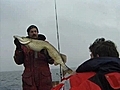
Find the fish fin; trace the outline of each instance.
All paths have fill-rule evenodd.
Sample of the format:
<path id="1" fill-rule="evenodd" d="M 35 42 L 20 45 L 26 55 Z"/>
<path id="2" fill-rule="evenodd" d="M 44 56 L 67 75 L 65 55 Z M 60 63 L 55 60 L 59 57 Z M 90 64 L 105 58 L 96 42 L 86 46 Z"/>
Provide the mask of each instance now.
<path id="1" fill-rule="evenodd" d="M 60 55 L 62 59 L 63 63 L 66 63 L 67 59 L 66 55 L 60 53 Z M 54 65 L 56 66 L 60 64 L 54 61 Z"/>
<path id="2" fill-rule="evenodd" d="M 66 64 L 62 63 L 61 66 L 65 74 L 68 73 L 69 74 L 73 73 L 73 70 L 69 68 Z"/>
<path id="3" fill-rule="evenodd" d="M 66 63 L 67 59 L 66 55 L 60 53 L 60 55 L 62 59 L 63 62 Z M 55 62 L 54 63 L 55 66 L 59 65 L 59 63 Z"/>
<path id="4" fill-rule="evenodd" d="M 56 66 L 60 64 L 54 61 L 54 65 Z"/>
<path id="5" fill-rule="evenodd" d="M 64 54 L 60 53 L 61 56 L 64 63 L 66 63 L 67 59 L 67 56 Z"/>
<path id="6" fill-rule="evenodd" d="M 55 62 L 54 63 L 55 66 L 60 65 L 59 63 Z"/>
<path id="7" fill-rule="evenodd" d="M 72 74 L 73 72 L 73 70 L 69 68 L 67 70 L 63 70 L 63 76 L 65 76 L 68 72 L 68 74 Z"/>

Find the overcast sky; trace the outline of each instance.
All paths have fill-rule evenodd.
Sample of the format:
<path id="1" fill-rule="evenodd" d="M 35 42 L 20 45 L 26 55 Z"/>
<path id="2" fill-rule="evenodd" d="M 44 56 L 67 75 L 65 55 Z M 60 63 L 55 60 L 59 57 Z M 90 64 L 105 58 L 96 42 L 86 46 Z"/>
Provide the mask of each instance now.
<path id="1" fill-rule="evenodd" d="M 118 48 L 118 51 L 120 51 L 120 0 L 56 0 L 57 5 L 58 23 L 59 27 L 60 43 L 60 52 L 66 54 L 67 56 L 67 62 L 66 64 L 70 67 L 76 67 L 89 58 L 89 51 L 88 47 L 96 38 L 103 37 L 107 39 L 109 39 L 115 42 Z M 29 25 L 33 24 L 39 27 L 40 33 L 42 33 L 47 36 L 47 41 L 48 41 L 57 48 L 57 40 L 55 18 L 54 0 L 0 0 L 0 71 L 7 71 L 22 70 L 24 66 L 20 66 L 16 65 L 13 59 L 14 52 L 15 48 L 15 46 L 13 43 L 13 35 L 27 36 L 26 30 Z M 58 66 L 53 66 L 52 64 L 51 68 L 58 68 Z"/>

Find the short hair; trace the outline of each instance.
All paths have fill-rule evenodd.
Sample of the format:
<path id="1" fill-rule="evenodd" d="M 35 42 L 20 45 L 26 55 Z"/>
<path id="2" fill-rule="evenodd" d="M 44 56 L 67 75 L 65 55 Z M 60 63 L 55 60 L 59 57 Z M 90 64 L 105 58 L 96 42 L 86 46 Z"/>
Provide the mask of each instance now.
<path id="1" fill-rule="evenodd" d="M 109 40 L 102 42 L 97 45 L 92 53 L 93 53 L 93 56 L 97 57 L 95 56 L 99 55 L 99 57 L 119 57 L 119 53 L 118 53 L 116 45 L 114 44 L 115 43 Z"/>
<path id="2" fill-rule="evenodd" d="M 93 52 L 96 46 L 101 43 L 105 41 L 105 38 L 97 38 L 89 47 L 90 52 Z"/>
<path id="3" fill-rule="evenodd" d="M 95 45 L 95 42 L 91 45 L 95 47 L 92 47 L 92 49 L 90 48 L 92 53 L 94 57 L 98 57 L 96 56 L 99 55 L 99 57 L 119 57 L 119 52 L 118 54 L 117 48 L 114 42 L 113 42 L 109 40 L 105 41 L 105 39 L 101 41 L 98 41 Z"/>
<path id="4" fill-rule="evenodd" d="M 36 28 L 37 32 L 39 32 L 37 26 L 33 25 L 31 25 L 27 28 L 27 32 L 29 36 L 29 34 L 30 30 L 34 28 Z"/>

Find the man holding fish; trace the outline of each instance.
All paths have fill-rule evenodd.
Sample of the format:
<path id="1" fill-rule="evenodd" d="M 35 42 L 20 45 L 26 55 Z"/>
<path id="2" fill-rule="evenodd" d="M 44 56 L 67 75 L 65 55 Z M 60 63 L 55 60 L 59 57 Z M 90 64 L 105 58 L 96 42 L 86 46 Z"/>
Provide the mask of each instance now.
<path id="1" fill-rule="evenodd" d="M 16 45 L 16 49 L 14 55 L 14 59 L 16 63 L 16 64 L 20 65 L 23 64 L 25 69 L 24 70 L 23 74 L 22 75 L 23 90 L 51 90 L 52 86 L 52 81 L 51 74 L 49 66 L 49 64 L 53 64 L 54 62 L 54 60 L 49 56 L 47 51 L 44 49 L 43 49 L 40 51 L 35 51 L 31 49 L 30 49 L 24 45 L 20 43 L 18 39 L 16 38 L 15 37 L 14 44 Z M 28 27 L 27 31 L 28 35 L 27 38 L 38 40 L 42 40 L 45 41 L 46 37 L 44 35 L 40 34 L 38 34 L 39 32 L 38 28 L 34 25 L 32 25 Z"/>

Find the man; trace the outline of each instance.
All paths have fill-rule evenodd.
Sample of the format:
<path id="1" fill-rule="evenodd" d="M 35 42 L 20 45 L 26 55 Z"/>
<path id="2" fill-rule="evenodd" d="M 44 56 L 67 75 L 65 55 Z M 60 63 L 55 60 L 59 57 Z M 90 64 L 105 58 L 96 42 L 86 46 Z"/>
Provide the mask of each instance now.
<path id="1" fill-rule="evenodd" d="M 64 86 L 64 90 L 116 90 L 120 90 L 120 60 L 118 52 L 115 45 L 112 41 L 105 41 L 104 37 L 99 39 L 96 39 L 94 43 L 90 45 L 89 50 L 90 48 L 91 55 L 91 59 L 90 59 L 86 61 L 82 64 L 76 69 L 76 74 L 72 75 L 65 80 L 65 79 L 57 86 L 52 89 L 53 90 L 61 90 Z M 67 86 L 67 89 L 66 88 Z"/>
<path id="2" fill-rule="evenodd" d="M 49 64 L 53 64 L 54 62 L 54 61 L 48 54 L 46 50 L 43 50 L 39 52 L 34 51 L 29 49 L 23 45 L 21 45 L 19 41 L 16 39 L 15 38 L 14 42 L 16 46 L 15 54 L 14 55 L 14 59 L 16 63 L 16 64 L 20 65 L 23 64 L 25 69 L 22 75 L 23 89 L 24 90 L 51 90 L 52 86 L 52 81 L 51 74 L 49 66 Z M 39 33 L 38 28 L 34 25 L 32 25 L 28 27 L 27 31 L 28 35 L 27 38 L 29 38 L 41 40 L 45 40 L 47 38 L 43 35 L 41 34 L 37 34 Z"/>

